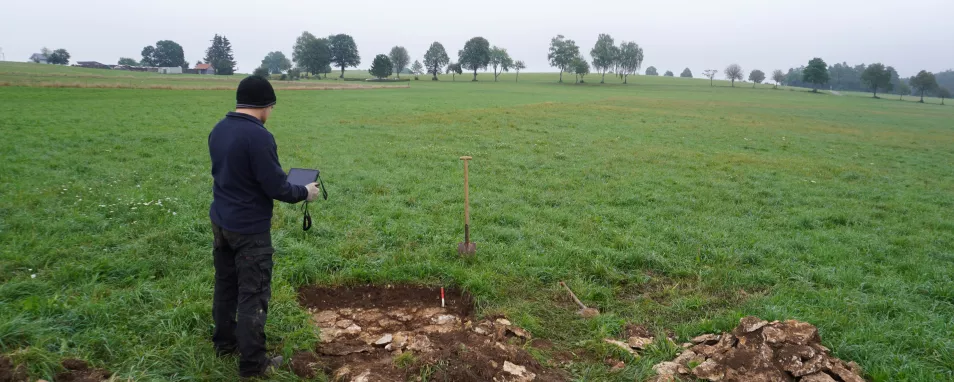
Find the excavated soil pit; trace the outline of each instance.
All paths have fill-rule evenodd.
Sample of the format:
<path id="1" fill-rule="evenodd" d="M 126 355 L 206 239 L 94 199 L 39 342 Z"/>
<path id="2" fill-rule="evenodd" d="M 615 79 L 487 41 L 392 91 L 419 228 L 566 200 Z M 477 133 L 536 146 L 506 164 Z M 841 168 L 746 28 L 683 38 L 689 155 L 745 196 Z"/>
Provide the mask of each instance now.
<path id="1" fill-rule="evenodd" d="M 299 377 L 312 378 L 321 370 L 337 381 L 366 382 L 416 380 L 425 375 L 431 380 L 464 381 L 563 381 L 567 379 L 561 370 L 545 368 L 521 347 L 530 339 L 530 333 L 502 318 L 475 320 L 473 316 L 473 300 L 467 295 L 448 288 L 445 292 L 445 307 L 441 306 L 440 289 L 416 286 L 405 286 L 332 288 L 310 286 L 299 289 L 299 301 L 312 315 L 314 324 L 321 330 L 321 341 L 313 352 L 297 353 L 290 364 Z"/>

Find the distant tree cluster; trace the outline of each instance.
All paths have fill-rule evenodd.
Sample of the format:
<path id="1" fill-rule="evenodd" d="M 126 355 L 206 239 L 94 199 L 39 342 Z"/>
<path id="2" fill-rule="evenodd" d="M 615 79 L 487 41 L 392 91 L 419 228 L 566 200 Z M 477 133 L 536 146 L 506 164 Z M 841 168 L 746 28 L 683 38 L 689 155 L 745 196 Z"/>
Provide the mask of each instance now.
<path id="1" fill-rule="evenodd" d="M 341 72 L 339 78 L 343 78 L 345 69 L 349 67 L 357 67 L 360 63 L 360 56 L 356 45 L 352 37 L 346 34 L 332 35 L 326 38 L 318 38 L 305 30 L 297 39 L 293 47 L 292 59 L 302 71 L 316 75 L 327 74 L 331 72 L 331 65 L 340 68 Z"/>
<path id="2" fill-rule="evenodd" d="M 122 57 L 118 60 L 118 65 L 134 66 L 138 66 L 139 62 L 132 58 Z"/>
<path id="3" fill-rule="evenodd" d="M 754 87 L 768 80 L 774 81 L 776 89 L 780 85 L 811 88 L 814 93 L 824 84 L 833 90 L 860 91 L 871 91 L 874 98 L 893 91 L 902 100 L 905 95 L 917 94 L 922 103 L 925 95 L 939 97 L 942 105 L 954 87 L 954 69 L 935 74 L 923 70 L 913 77 L 902 79 L 894 68 L 880 63 L 852 65 L 843 62 L 829 66 L 823 59 L 815 57 L 806 65 L 784 71 L 775 69 L 768 78 L 766 72 L 756 69 L 747 74 Z M 606 73 L 612 73 L 626 83 L 629 75 L 638 74 L 644 59 L 643 50 L 637 43 L 624 41 L 617 45 L 613 37 L 607 34 L 599 34 L 596 42 L 590 51 L 591 61 L 585 59 L 575 41 L 559 34 L 551 39 L 547 58 L 550 65 L 559 69 L 559 82 L 563 81 L 563 72 L 573 73 L 579 83 L 593 70 L 600 75 L 600 83 L 605 83 Z M 306 31 L 295 40 L 290 61 L 280 50 L 268 53 L 255 73 L 266 75 L 288 73 L 287 78 L 297 79 L 302 72 L 327 77 L 333 65 L 341 70 L 340 78 L 344 78 L 345 68 L 358 66 L 361 62 L 356 43 L 350 35 L 340 34 L 319 38 Z M 441 73 L 451 74 L 453 80 L 466 70 L 473 73 L 472 80 L 477 81 L 478 70 L 492 68 L 495 83 L 501 74 L 512 70 L 516 72 L 515 81 L 519 81 L 519 72 L 527 67 L 523 61 L 513 59 L 505 48 L 490 44 L 485 38 L 477 36 L 467 41 L 458 53 L 457 61 L 452 63 L 442 43 L 433 42 L 423 57 L 423 64 L 417 59 L 408 68 L 416 75 L 427 73 L 436 81 Z M 140 61 L 125 57 L 119 59 L 119 65 L 178 66 L 189 68 L 181 46 L 173 41 L 161 40 L 154 45 L 143 48 Z M 386 54 L 376 55 L 368 72 L 376 77 L 384 78 L 396 73 L 398 77 L 407 70 L 412 57 L 403 46 L 395 46 Z M 229 40 L 216 34 L 206 52 L 205 62 L 211 64 L 217 74 L 233 74 L 236 65 Z M 64 49 L 50 50 L 44 47 L 42 52 L 52 64 L 69 64 L 70 54 Z M 722 72 L 733 88 L 736 81 L 745 80 L 745 72 L 739 64 L 730 64 Z M 718 70 L 707 69 L 702 72 L 713 87 Z M 644 71 L 647 76 L 659 76 L 657 68 L 651 65 Z M 679 77 L 693 78 L 693 72 L 685 67 Z M 674 77 L 674 71 L 666 70 L 663 76 Z"/>
<path id="4" fill-rule="evenodd" d="M 43 54 L 45 54 L 47 58 L 47 63 L 51 64 L 62 65 L 68 65 L 71 57 L 67 50 L 62 48 L 54 50 L 51 53 L 48 49 L 44 48 Z"/>
<path id="5" fill-rule="evenodd" d="M 628 76 L 636 73 L 642 65 L 643 59 L 643 50 L 636 43 L 623 41 L 617 46 L 614 39 L 609 34 L 600 34 L 595 45 L 590 52 L 592 59 L 592 68 L 601 74 L 601 83 L 605 83 L 605 74 L 612 69 L 626 84 Z M 590 65 L 581 54 L 579 49 L 574 40 L 567 39 L 561 34 L 551 39 L 548 56 L 550 65 L 560 69 L 560 82 L 562 82 L 562 72 L 574 72 L 579 82 L 590 70 Z"/>
<path id="6" fill-rule="evenodd" d="M 142 66 L 159 67 L 179 67 L 188 68 L 189 64 L 185 59 L 183 49 L 178 43 L 170 40 L 160 40 L 153 46 L 148 46 L 144 47 L 141 53 L 142 58 L 140 62 Z"/>
<path id="7" fill-rule="evenodd" d="M 261 61 L 261 66 L 267 69 L 270 74 L 279 74 L 289 70 L 292 68 L 292 63 L 281 51 L 274 51 L 267 54 L 265 58 Z"/>

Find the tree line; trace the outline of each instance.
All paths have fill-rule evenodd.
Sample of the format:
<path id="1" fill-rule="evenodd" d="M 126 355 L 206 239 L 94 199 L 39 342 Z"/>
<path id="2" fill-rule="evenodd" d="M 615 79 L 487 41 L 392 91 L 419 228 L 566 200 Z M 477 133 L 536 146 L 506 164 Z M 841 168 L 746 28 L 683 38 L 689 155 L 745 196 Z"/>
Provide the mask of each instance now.
<path id="1" fill-rule="evenodd" d="M 817 56 L 799 68 L 789 68 L 787 73 L 775 69 L 770 76 L 774 84 L 810 88 L 815 93 L 820 85 L 828 85 L 832 90 L 871 91 L 876 99 L 879 92 L 893 92 L 902 98 L 906 95 L 919 95 L 922 103 L 924 95 L 932 95 L 942 99 L 950 98 L 950 89 L 954 88 L 954 69 L 936 74 L 923 70 L 914 76 L 902 80 L 893 67 L 878 63 L 851 66 L 844 62 L 830 66 Z M 559 70 L 559 82 L 563 83 L 563 72 L 573 73 L 579 83 L 593 69 L 601 76 L 600 83 L 605 83 L 605 75 L 610 72 L 627 84 L 628 76 L 638 73 L 644 59 L 643 49 L 636 43 L 623 41 L 616 46 L 614 38 L 607 34 L 599 34 L 596 42 L 590 51 L 591 61 L 586 60 L 575 41 L 559 34 L 551 39 L 547 57 L 549 64 Z M 254 73 L 261 75 L 287 73 L 287 77 L 297 79 L 302 72 L 319 76 L 331 73 L 333 65 L 341 71 L 339 78 L 343 78 L 346 68 L 359 66 L 361 60 L 356 43 L 350 35 L 340 34 L 319 38 L 306 31 L 295 40 L 290 61 L 281 51 L 269 52 Z M 493 46 L 484 38 L 478 36 L 467 41 L 458 53 L 457 62 L 452 62 L 441 42 L 433 42 L 424 55 L 423 64 L 417 59 L 408 69 L 416 75 L 427 73 L 436 81 L 441 73 L 451 74 L 454 79 L 465 70 L 473 72 L 472 81 L 477 81 L 478 70 L 492 68 L 495 82 L 503 72 L 516 71 L 519 81 L 519 71 L 527 67 L 523 61 L 512 59 L 505 48 Z M 129 58 L 119 58 L 120 65 L 133 65 L 189 68 L 181 45 L 171 40 L 162 40 L 153 45 L 144 47 L 139 61 Z M 403 46 L 395 46 L 387 53 L 374 56 L 369 73 L 378 78 L 386 78 L 397 72 L 397 78 L 409 67 L 410 55 Z M 234 73 L 236 65 L 230 41 L 224 36 L 216 34 L 206 52 L 205 63 L 210 64 L 217 74 L 229 75 Z M 65 49 L 50 50 L 44 47 L 42 52 L 52 64 L 68 64 L 70 56 Z M 733 88 L 736 81 L 743 81 L 745 72 L 739 64 L 731 64 L 722 71 Z M 767 80 L 765 72 L 757 69 L 749 72 L 748 80 L 755 85 Z M 712 86 L 717 70 L 708 69 L 702 72 Z M 650 76 L 658 75 L 657 69 L 651 65 L 644 73 Z M 693 78 L 691 70 L 687 66 L 679 77 Z M 673 77 L 675 73 L 667 70 L 663 76 Z"/>

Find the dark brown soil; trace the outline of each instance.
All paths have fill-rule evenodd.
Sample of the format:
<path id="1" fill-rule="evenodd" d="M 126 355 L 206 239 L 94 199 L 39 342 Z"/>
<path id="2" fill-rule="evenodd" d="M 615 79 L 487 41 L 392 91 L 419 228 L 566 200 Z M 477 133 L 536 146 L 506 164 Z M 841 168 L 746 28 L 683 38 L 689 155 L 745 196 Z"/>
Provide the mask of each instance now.
<path id="1" fill-rule="evenodd" d="M 63 367 L 68 370 L 56 375 L 53 381 L 60 382 L 99 382 L 110 379 L 112 373 L 103 369 L 91 369 L 85 361 L 73 359 L 67 359 L 62 362 Z"/>
<path id="2" fill-rule="evenodd" d="M 14 367 L 12 360 L 7 357 L 0 356 L 0 382 L 24 382 L 28 381 L 25 367 L 21 365 Z"/>
<path id="3" fill-rule="evenodd" d="M 99 382 L 107 380 L 112 376 L 111 372 L 101 369 L 91 369 L 85 361 L 74 359 L 67 359 L 62 362 L 62 366 L 67 370 L 56 375 L 54 379 L 55 382 Z M 25 382 L 30 381 L 24 365 L 20 365 L 15 368 L 13 366 L 12 360 L 6 357 L 0 356 L 0 382 Z"/>
<path id="4" fill-rule="evenodd" d="M 542 365 L 524 350 L 523 345 L 529 341 L 550 344 L 531 339 L 531 334 L 502 318 L 475 320 L 473 316 L 473 302 L 469 296 L 453 289 L 445 289 L 445 307 L 441 307 L 439 288 L 411 286 L 393 286 L 383 287 L 362 286 L 347 288 L 305 287 L 299 289 L 299 301 L 312 312 L 314 324 L 320 329 L 321 343 L 311 352 L 297 353 L 292 360 L 292 370 L 301 378 L 313 378 L 319 373 L 325 373 L 333 380 L 348 382 L 404 381 L 426 376 L 428 380 L 447 381 L 563 381 L 567 379 L 561 370 Z"/>
<path id="5" fill-rule="evenodd" d="M 440 288 L 417 286 L 398 285 L 382 287 L 374 286 L 361 286 L 336 288 L 313 286 L 306 286 L 299 289 L 298 298 L 301 305 L 307 308 L 318 310 L 325 310 L 347 308 L 357 308 L 368 309 L 372 308 L 385 309 L 393 307 L 407 308 L 440 306 Z M 445 304 L 448 312 L 462 317 L 469 317 L 473 312 L 473 302 L 470 296 L 456 289 L 445 288 Z"/>
<path id="6" fill-rule="evenodd" d="M 634 324 L 628 324 L 625 328 L 625 334 L 624 338 L 637 337 L 651 338 L 654 337 L 654 334 L 643 326 Z"/>

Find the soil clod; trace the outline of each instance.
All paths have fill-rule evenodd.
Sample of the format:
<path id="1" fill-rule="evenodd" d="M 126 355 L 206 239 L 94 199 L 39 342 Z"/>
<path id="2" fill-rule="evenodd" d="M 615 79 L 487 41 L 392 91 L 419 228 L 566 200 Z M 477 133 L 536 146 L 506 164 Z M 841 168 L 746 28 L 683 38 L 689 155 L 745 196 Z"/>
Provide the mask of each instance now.
<path id="1" fill-rule="evenodd" d="M 820 344 L 821 340 L 817 330 L 813 325 L 799 321 L 769 322 L 751 316 L 740 319 L 740 324 L 730 333 L 700 335 L 692 339 L 692 345 L 671 362 L 663 362 L 652 367 L 657 374 L 655 381 L 686 381 L 694 379 L 713 381 L 777 381 L 822 382 L 832 381 L 849 382 L 863 382 L 861 370 L 854 362 L 848 363 L 829 355 L 829 350 Z"/>

